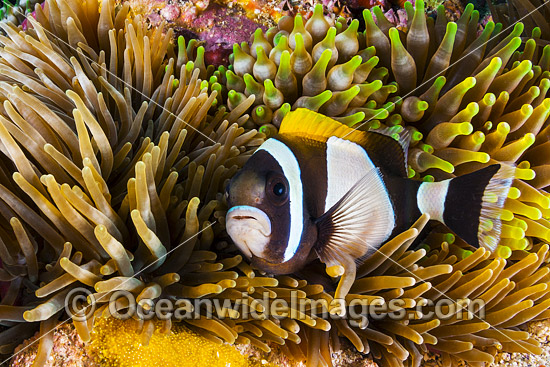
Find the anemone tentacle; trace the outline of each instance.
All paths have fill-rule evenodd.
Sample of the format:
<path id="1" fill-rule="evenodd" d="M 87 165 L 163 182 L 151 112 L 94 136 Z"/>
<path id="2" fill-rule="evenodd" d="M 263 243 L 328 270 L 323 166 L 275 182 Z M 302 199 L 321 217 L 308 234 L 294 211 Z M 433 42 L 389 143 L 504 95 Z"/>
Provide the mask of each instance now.
<path id="1" fill-rule="evenodd" d="M 12 282 L 0 304 L 0 350 L 5 354 L 37 329 L 44 335 L 62 314 L 64 297 L 75 287 L 88 287 L 99 302 L 93 318 L 109 315 L 108 297 L 117 287 L 130 291 L 141 304 L 160 299 L 217 299 L 231 318 L 210 318 L 200 309 L 198 319 L 185 321 L 186 327 L 212 341 L 248 344 L 268 352 L 275 342 L 294 361 L 308 360 L 309 365 L 332 365 L 330 352 L 339 346 L 340 337 L 346 337 L 360 353 L 368 353 L 388 366 L 419 365 L 426 349 L 438 350 L 447 365 L 457 365 L 460 360 L 491 363 L 498 350 L 541 352 L 535 341 L 515 326 L 550 316 L 549 269 L 550 197 L 545 189 L 549 184 L 550 46 L 540 44 L 541 32 L 533 28 L 531 39 L 521 38 L 525 28 L 519 24 L 486 43 L 499 27 L 490 22 L 476 39 L 478 13 L 468 5 L 457 23 L 448 22 L 442 10 L 435 21 L 424 14 L 423 2 L 418 0 L 404 32 L 379 20 L 380 8 L 365 12 L 366 32 L 358 32 L 358 21 L 328 20 L 318 6 L 310 19 L 283 17 L 276 28 L 255 32 L 250 44 L 235 45 L 230 68 L 215 68 L 204 63 L 204 49 L 193 40 L 172 42 L 172 30 L 149 29 L 139 16 L 132 16 L 127 4 L 115 7 L 114 1 L 45 0 L 44 6 L 37 5 L 25 31 L 9 22 L 0 23 L 6 35 L 0 38 L 0 241 L 0 280 Z M 382 308 L 368 309 L 356 320 L 311 316 L 333 300 L 339 274 L 332 280 L 318 262 L 298 276 L 269 276 L 251 268 L 224 232 L 225 185 L 266 137 L 275 134 L 285 113 L 300 106 L 319 111 L 359 129 L 389 129 L 398 139 L 404 130 L 410 130 L 409 177 L 426 180 L 438 180 L 464 174 L 498 161 L 516 163 L 515 180 L 502 214 L 504 237 L 496 252 L 472 248 L 442 227 L 432 228 L 419 247 L 410 247 L 427 221 L 423 216 L 412 228 L 396 236 L 358 266 L 345 299 L 375 302 Z M 248 319 L 230 307 L 238 300 L 261 313 L 264 293 L 270 301 L 295 294 L 307 304 L 306 313 L 288 306 L 282 315 L 267 314 L 265 319 Z M 450 298 L 451 318 L 433 317 L 433 301 Z M 88 341 L 95 321 L 73 323 L 82 339 Z M 49 338 L 42 339 L 38 360 L 45 360 L 52 349 Z M 154 325 L 148 322 L 141 336 L 146 344 Z M 391 319 L 399 311 L 406 319 Z M 128 307 L 119 301 L 116 310 Z"/>

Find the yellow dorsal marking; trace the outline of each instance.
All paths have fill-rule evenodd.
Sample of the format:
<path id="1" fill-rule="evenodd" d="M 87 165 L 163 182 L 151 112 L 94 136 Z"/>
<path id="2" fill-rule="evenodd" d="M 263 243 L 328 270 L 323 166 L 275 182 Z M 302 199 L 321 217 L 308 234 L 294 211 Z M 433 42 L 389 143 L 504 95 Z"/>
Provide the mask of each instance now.
<path id="1" fill-rule="evenodd" d="M 362 131 L 355 130 L 328 117 L 313 111 L 304 108 L 300 108 L 288 113 L 283 120 L 280 127 L 279 134 L 284 135 L 289 135 L 306 138 L 322 142 L 326 142 L 329 138 L 333 136 L 345 139 L 356 143 L 362 146 L 367 140 L 367 134 Z"/>

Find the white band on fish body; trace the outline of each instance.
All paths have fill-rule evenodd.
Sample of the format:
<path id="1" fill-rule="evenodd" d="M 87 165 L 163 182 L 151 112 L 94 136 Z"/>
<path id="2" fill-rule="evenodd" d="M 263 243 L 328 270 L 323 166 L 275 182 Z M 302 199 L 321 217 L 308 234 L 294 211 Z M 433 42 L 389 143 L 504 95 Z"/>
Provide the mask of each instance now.
<path id="1" fill-rule="evenodd" d="M 330 137 L 327 142 L 326 158 L 327 162 L 327 195 L 325 201 L 325 213 L 344 196 L 364 175 L 375 167 L 365 150 L 355 143 L 336 137 Z"/>
<path id="2" fill-rule="evenodd" d="M 296 254 L 301 240 L 303 229 L 303 190 L 301 178 L 301 173 L 298 161 L 291 149 L 283 143 L 278 140 L 272 138 L 264 142 L 257 151 L 263 150 L 270 154 L 278 163 L 281 167 L 289 185 L 290 221 L 290 228 L 288 244 L 284 254 L 284 262 L 288 261 Z"/>
<path id="3" fill-rule="evenodd" d="M 357 222 L 368 221 L 371 226 L 366 234 L 359 234 L 371 245 L 379 246 L 389 237 L 395 227 L 395 215 L 388 191 L 382 178 L 365 149 L 356 143 L 334 136 L 327 139 L 327 195 L 325 201 L 325 212 L 329 211 L 340 200 L 359 182 L 364 179 L 367 173 L 372 172 L 368 194 L 377 204 L 369 209 L 377 211 L 365 211 L 356 207 L 356 216 L 366 213 L 370 215 L 376 214 L 378 221 L 367 218 L 357 218 Z M 356 201 L 356 203 L 365 203 L 365 201 Z"/>
<path id="4" fill-rule="evenodd" d="M 445 201 L 449 187 L 450 179 L 439 182 L 426 182 L 421 184 L 417 193 L 417 206 L 422 214 L 428 214 L 431 219 L 444 223 L 443 217 L 445 204 Z"/>

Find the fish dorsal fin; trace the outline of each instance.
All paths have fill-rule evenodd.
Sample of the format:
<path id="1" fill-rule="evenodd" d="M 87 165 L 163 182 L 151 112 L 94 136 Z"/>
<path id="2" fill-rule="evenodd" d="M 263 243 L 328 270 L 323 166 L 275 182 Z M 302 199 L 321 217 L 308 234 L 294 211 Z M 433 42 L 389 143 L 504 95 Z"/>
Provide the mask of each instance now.
<path id="1" fill-rule="evenodd" d="M 392 136 L 379 131 L 369 131 L 364 134 L 366 134 L 366 142 L 362 145 L 369 154 L 375 165 L 384 169 L 384 171 L 400 177 L 407 177 L 408 170 L 407 167 L 407 159 L 408 139 L 402 144 Z"/>
<path id="2" fill-rule="evenodd" d="M 406 155 L 408 151 L 411 139 L 411 135 L 410 130 L 401 127 L 401 131 L 396 134 L 394 127 L 388 127 L 384 128 L 369 130 L 369 132 L 373 132 L 388 136 L 392 138 L 397 142 L 398 142 L 401 147 Z"/>
<path id="3" fill-rule="evenodd" d="M 289 112 L 282 122 L 280 127 L 279 134 L 304 138 L 326 143 L 329 138 L 333 136 L 347 140 L 356 143 L 365 149 L 375 165 L 387 172 L 397 176 L 403 177 L 407 177 L 406 152 L 406 146 L 402 145 L 392 137 L 382 132 L 362 131 L 351 128 L 331 118 L 310 110 L 304 108 L 300 108 L 296 110 Z"/>
<path id="4" fill-rule="evenodd" d="M 365 132 L 353 129 L 331 118 L 313 111 L 304 108 L 300 108 L 288 113 L 283 120 L 280 127 L 279 134 L 285 134 L 326 142 L 330 137 L 334 136 L 355 142 L 359 144 L 364 140 Z"/>

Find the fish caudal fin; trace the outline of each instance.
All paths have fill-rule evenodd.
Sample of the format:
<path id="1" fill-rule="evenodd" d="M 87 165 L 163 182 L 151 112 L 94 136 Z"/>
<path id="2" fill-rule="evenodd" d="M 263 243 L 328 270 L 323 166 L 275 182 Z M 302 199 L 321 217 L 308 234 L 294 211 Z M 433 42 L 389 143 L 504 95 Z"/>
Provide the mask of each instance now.
<path id="1" fill-rule="evenodd" d="M 464 240 L 474 246 L 495 250 L 500 240 L 502 227 L 501 218 L 505 201 L 511 186 L 515 171 L 514 167 L 503 164 L 495 164 L 471 173 L 441 182 L 425 183 L 421 184 L 417 196 L 417 201 L 420 211 L 429 215 L 431 219 L 442 222 Z"/>

